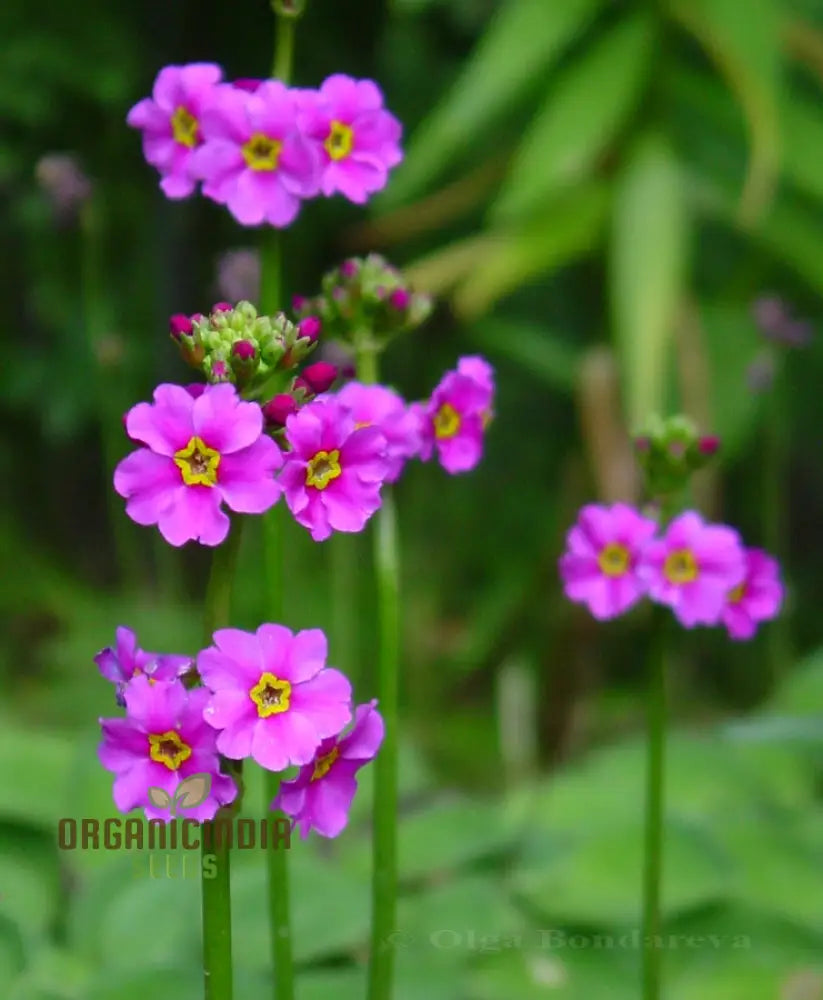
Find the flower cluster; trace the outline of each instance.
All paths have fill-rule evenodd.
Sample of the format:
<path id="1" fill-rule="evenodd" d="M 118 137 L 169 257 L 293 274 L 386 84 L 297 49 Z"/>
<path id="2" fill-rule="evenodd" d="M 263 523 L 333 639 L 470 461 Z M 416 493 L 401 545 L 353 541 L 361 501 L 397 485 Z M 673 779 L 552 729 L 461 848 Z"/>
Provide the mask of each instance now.
<path id="1" fill-rule="evenodd" d="M 350 683 L 342 673 L 327 665 L 327 640 L 322 630 L 312 629 L 294 633 L 279 624 L 264 624 L 254 633 L 228 628 L 214 632 L 213 645 L 198 653 L 195 659 L 146 653 L 137 648 L 135 635 L 127 628 L 118 629 L 116 648 L 103 650 L 96 659 L 104 676 L 120 685 L 119 704 L 126 709 L 125 718 L 100 719 L 103 737 L 98 753 L 102 765 L 115 774 L 113 794 L 115 804 L 122 813 L 141 807 L 148 819 L 169 819 L 157 801 L 173 801 L 181 783 L 195 775 L 208 777 L 203 798 L 186 811 L 189 817 L 200 822 L 213 819 L 219 809 L 235 801 L 239 791 L 232 777 L 223 771 L 221 758 L 237 761 L 250 758 L 267 770 L 281 772 L 295 765 L 301 769 L 294 779 L 282 782 L 278 796 L 270 806 L 291 816 L 305 838 L 312 829 L 329 838 L 343 831 L 357 786 L 356 772 L 375 757 L 384 736 L 383 723 L 374 701 L 353 708 Z M 179 677 L 195 667 L 201 684 L 188 688 Z"/>
<path id="2" fill-rule="evenodd" d="M 151 97 L 140 101 L 128 112 L 127 123 L 142 132 L 144 156 L 161 174 L 161 188 L 168 198 L 186 198 L 200 185 L 204 196 L 226 207 L 241 225 L 286 227 L 295 220 L 304 199 L 339 194 L 360 205 L 386 185 L 389 171 L 402 161 L 400 122 L 384 108 L 383 94 L 372 80 L 357 80 L 339 73 L 327 78 L 317 90 L 289 88 L 277 80 L 243 80 L 224 82 L 222 69 L 214 63 L 197 63 L 162 68 L 155 80 Z"/>
<path id="3" fill-rule="evenodd" d="M 567 536 L 567 548 L 560 560 L 560 571 L 567 597 L 588 607 L 593 616 L 601 621 L 619 616 L 645 597 L 670 608 L 683 627 L 724 625 L 733 640 L 751 639 L 759 623 L 776 617 L 782 604 L 783 590 L 777 561 L 758 549 L 745 548 L 737 531 L 725 525 L 706 524 L 699 514 L 689 510 L 675 517 L 661 533 L 658 523 L 628 505 L 620 503 L 610 506 L 586 505 Z"/>
<path id="4" fill-rule="evenodd" d="M 294 517 L 320 542 L 336 531 L 359 532 L 380 506 L 382 485 L 397 482 L 408 459 L 437 457 L 450 474 L 469 472 L 481 460 L 484 432 L 492 413 L 494 381 L 492 366 L 478 356 L 460 358 L 457 369 L 446 374 L 427 401 L 408 404 L 391 388 L 350 381 L 336 392 L 329 392 L 338 375 L 336 368 L 321 361 L 294 375 L 279 369 L 277 344 L 297 354 L 311 339 L 284 320 L 290 330 L 256 314 L 251 306 L 243 302 L 236 308 L 214 309 L 208 321 L 197 321 L 178 336 L 190 339 L 196 329 L 202 362 L 208 361 L 212 375 L 221 350 L 234 360 L 238 343 L 250 345 L 246 390 L 254 379 L 284 379 L 286 389 L 263 403 L 242 398 L 232 382 L 183 387 L 164 383 L 155 389 L 153 402 L 136 404 L 124 417 L 128 435 L 143 446 L 129 455 L 115 469 L 114 488 L 126 501 L 126 513 L 140 525 L 157 525 L 166 542 L 178 547 L 193 539 L 211 547 L 222 543 L 231 525 L 225 509 L 242 514 L 262 514 L 283 496 Z M 230 360 L 236 378 L 240 363 Z"/>

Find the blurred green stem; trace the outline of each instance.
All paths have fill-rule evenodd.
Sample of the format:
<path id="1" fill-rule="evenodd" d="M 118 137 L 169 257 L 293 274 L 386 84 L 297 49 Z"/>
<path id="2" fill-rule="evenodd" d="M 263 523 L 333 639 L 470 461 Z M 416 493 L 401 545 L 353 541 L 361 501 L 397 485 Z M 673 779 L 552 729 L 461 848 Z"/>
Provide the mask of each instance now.
<path id="1" fill-rule="evenodd" d="M 275 844 L 267 852 L 269 928 L 274 970 L 274 1000 L 294 1000 L 294 975 L 290 919 L 288 853 Z M 263 516 L 263 554 L 268 614 L 269 621 L 279 623 L 283 616 L 283 588 L 284 574 L 282 513 L 278 504 Z M 264 230 L 262 253 L 261 308 L 265 315 L 273 315 L 283 308 L 282 235 L 279 230 L 273 228 Z M 295 23 L 293 19 L 279 15 L 275 9 L 275 46 L 272 75 L 286 84 L 291 81 L 295 36 Z M 279 788 L 279 775 L 266 771 L 264 786 L 265 802 L 263 808 L 267 811 Z"/>
<path id="2" fill-rule="evenodd" d="M 649 683 L 647 709 L 647 731 L 648 747 L 644 862 L 643 953 L 643 1000 L 660 1000 L 660 985 L 661 949 L 656 946 L 661 930 L 661 886 L 663 855 L 665 743 L 666 731 L 666 676 L 668 628 L 667 609 L 654 608 L 654 619 L 649 667 Z"/>
<path id="3" fill-rule="evenodd" d="M 140 579 L 140 567 L 138 551 L 120 500 L 112 486 L 113 473 L 119 459 L 123 433 L 120 413 L 118 409 L 119 397 L 118 388 L 110 373 L 107 380 L 100 354 L 101 340 L 108 332 L 105 328 L 104 298 L 105 294 L 104 263 L 100 214 L 93 196 L 84 203 L 80 213 L 81 263 L 81 293 L 83 305 L 83 323 L 86 330 L 89 376 L 96 403 L 96 411 L 101 439 L 105 477 L 106 500 L 118 569 L 127 587 L 136 590 Z"/>
<path id="4" fill-rule="evenodd" d="M 395 930 L 397 867 L 397 749 L 400 624 L 399 597 L 399 562 L 395 505 L 391 488 L 384 485 L 381 508 L 375 514 L 374 555 L 378 600 L 379 649 L 377 683 L 377 699 L 385 727 L 384 741 L 375 762 L 373 836 L 372 926 L 367 1000 L 391 1000 L 395 952 L 390 944 Z M 368 384 L 378 382 L 377 351 L 369 336 L 362 336 L 357 347 L 357 374 L 360 381 Z"/>
<path id="5" fill-rule="evenodd" d="M 775 375 L 767 401 L 765 420 L 763 475 L 761 490 L 764 547 L 779 561 L 784 576 L 786 572 L 787 534 L 786 528 L 787 452 L 788 437 L 787 416 L 789 412 L 783 392 L 784 380 L 780 365 L 783 358 L 776 358 L 775 363 Z M 787 670 L 792 660 L 790 622 L 785 611 L 768 627 L 768 657 L 770 680 L 773 686 Z"/>
<path id="6" fill-rule="evenodd" d="M 213 822 L 206 822 L 201 832 L 202 872 L 202 910 L 204 985 L 204 1000 L 232 1000 L 233 990 L 230 878 L 230 846 L 227 837 L 216 836 Z M 231 594 L 243 522 L 235 517 L 227 540 L 215 550 L 205 598 L 204 619 L 204 646 L 212 643 L 214 630 L 230 624 Z M 213 861 L 206 865 L 206 855 L 212 855 Z"/>
<path id="7" fill-rule="evenodd" d="M 355 688 L 359 661 L 356 633 L 358 618 L 358 576 L 359 572 L 357 543 L 359 539 L 343 533 L 335 533 L 329 541 L 331 552 L 331 613 L 332 635 L 335 652 L 335 661 L 339 667 L 349 678 Z"/>

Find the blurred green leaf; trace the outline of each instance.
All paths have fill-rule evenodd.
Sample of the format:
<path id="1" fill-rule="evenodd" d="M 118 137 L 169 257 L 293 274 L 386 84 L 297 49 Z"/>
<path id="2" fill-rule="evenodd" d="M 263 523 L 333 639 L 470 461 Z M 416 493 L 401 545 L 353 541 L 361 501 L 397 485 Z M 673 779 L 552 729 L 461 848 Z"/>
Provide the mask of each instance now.
<path id="1" fill-rule="evenodd" d="M 781 61 L 780 44 L 780 0 L 759 0 L 749 16 L 742 16 L 738 0 L 669 0 L 673 14 L 699 41 L 724 75 L 740 102 L 749 124 L 751 153 L 747 178 L 740 200 L 741 219 L 748 222 L 755 220 L 771 199 L 780 166 L 779 114 Z"/>
<path id="2" fill-rule="evenodd" d="M 59 910 L 61 886 L 57 848 L 53 837 L 32 828 L 3 822 L 0 826 L 0 892 L 3 910 L 26 934 L 36 937 L 50 930 Z"/>
<path id="3" fill-rule="evenodd" d="M 501 221 L 523 216 L 539 208 L 556 188 L 582 177 L 613 140 L 635 105 L 648 72 L 654 39 L 653 22 L 649 16 L 640 14 L 627 19 L 590 47 L 581 59 L 573 63 L 551 91 L 530 125 L 514 158 L 509 174 L 490 213 L 492 220 Z"/>
<path id="4" fill-rule="evenodd" d="M 687 234 L 687 217 L 678 163 L 665 141 L 657 135 L 647 135 L 632 151 L 615 193 L 613 230 L 611 236 L 611 295 L 616 347 L 621 367 L 624 390 L 624 407 L 632 430 L 663 409 L 673 329 L 683 290 Z"/>
<path id="5" fill-rule="evenodd" d="M 31 964 L 16 980 L 12 989 L 7 996 L 7 1000 L 88 1000 L 89 996 L 88 990 L 90 970 L 81 958 L 63 949 L 47 946 L 32 956 Z"/>
<path id="6" fill-rule="evenodd" d="M 548 388 L 568 395 L 574 390 L 581 353 L 577 348 L 565 342 L 560 332 L 527 322 L 502 316 L 484 318 L 472 327 L 471 335 L 474 342 L 492 359 L 497 355 L 520 364 L 528 375 L 543 382 Z"/>
<path id="7" fill-rule="evenodd" d="M 453 299 L 455 311 L 462 319 L 473 320 L 490 310 L 496 303 L 522 286 L 592 251 L 606 220 L 611 191 L 604 183 L 590 183 L 565 196 L 544 210 L 538 218 L 532 219 L 518 228 L 502 232 L 489 251 L 466 276 L 456 290 Z"/>
<path id="8" fill-rule="evenodd" d="M 55 835 L 59 818 L 66 815 L 66 794 L 68 770 L 72 754 L 70 739 L 54 734 L 22 727 L 10 722 L 0 728 L 0 763 L 4 776 L 0 786 L 0 818 L 12 819 L 37 824 Z"/>
<path id="9" fill-rule="evenodd" d="M 407 149 L 404 163 L 394 177 L 385 197 L 386 204 L 396 204 L 416 195 L 445 169 L 469 143 L 474 144 L 485 134 L 493 139 L 493 129 L 541 74 L 547 73 L 566 45 L 583 30 L 598 5 L 598 0 L 565 0 L 561 3 L 547 5 L 544 0 L 517 0 L 501 5 L 464 70 L 443 102 L 415 132 Z"/>

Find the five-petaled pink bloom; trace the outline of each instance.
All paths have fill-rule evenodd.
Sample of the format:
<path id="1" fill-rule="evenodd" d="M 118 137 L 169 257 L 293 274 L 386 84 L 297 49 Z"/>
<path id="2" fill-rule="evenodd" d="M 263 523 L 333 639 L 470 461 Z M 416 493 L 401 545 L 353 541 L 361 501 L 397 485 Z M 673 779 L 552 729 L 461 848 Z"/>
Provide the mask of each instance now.
<path id="1" fill-rule="evenodd" d="M 738 534 L 734 529 L 721 525 L 707 525 L 697 512 L 687 511 L 671 521 L 662 537 L 649 543 L 642 553 L 639 572 L 647 586 L 652 600 L 671 607 L 682 626 L 689 628 L 699 625 L 716 625 L 721 621 L 729 593 L 744 580 L 746 565 L 745 553 Z"/>
<path id="2" fill-rule="evenodd" d="M 193 539 L 211 547 L 221 544 L 229 531 L 229 518 L 221 508 L 221 502 L 238 513 L 262 513 L 276 502 L 281 491 L 273 473 L 281 467 L 284 459 L 277 444 L 263 432 L 263 416 L 259 405 L 241 400 L 232 384 L 209 385 L 196 400 L 184 387 L 164 383 L 156 388 L 153 403 L 139 403 L 126 415 L 126 429 L 131 438 L 148 446 L 128 455 L 115 469 L 114 489 L 127 500 L 126 513 L 140 525 L 157 524 L 165 540 L 175 547 Z"/>
<path id="3" fill-rule="evenodd" d="M 160 71 L 154 83 L 152 97 L 141 100 L 128 112 L 127 125 L 143 131 L 143 150 L 147 161 L 158 169 L 162 177 L 160 186 L 167 197 L 175 199 L 185 198 L 195 190 L 196 180 L 191 170 L 193 153 L 203 142 L 202 116 L 205 109 L 213 97 L 222 75 L 221 67 L 208 63 L 195 63 L 182 66 L 168 66 Z"/>
<path id="4" fill-rule="evenodd" d="M 560 560 L 559 567 L 566 595 L 573 601 L 585 604 L 596 619 L 605 620 L 621 615 L 644 596 L 647 588 L 637 573 L 641 552 L 657 531 L 657 524 L 626 504 L 616 503 L 610 507 L 591 505 L 583 506 L 576 523 L 568 533 L 566 551 Z"/>
<path id="5" fill-rule="evenodd" d="M 376 426 L 386 438 L 385 452 L 388 465 L 385 477 L 386 482 L 392 483 L 397 481 L 407 460 L 418 455 L 421 445 L 420 421 L 417 414 L 409 407 L 398 393 L 383 385 L 368 385 L 350 380 L 336 394 L 337 400 L 350 411 L 357 427 Z"/>
<path id="6" fill-rule="evenodd" d="M 115 684 L 118 704 L 125 706 L 123 696 L 126 685 L 135 676 L 145 675 L 155 680 L 173 680 L 183 675 L 193 666 L 191 657 L 172 654 L 159 654 L 142 650 L 138 647 L 136 633 L 123 625 L 116 628 L 116 642 L 114 647 L 106 647 L 93 658 L 103 677 Z"/>
<path id="7" fill-rule="evenodd" d="M 201 822 L 212 819 L 220 806 L 232 803 L 238 791 L 232 778 L 221 773 L 215 733 L 202 716 L 210 693 L 201 687 L 188 691 L 180 681 L 155 681 L 142 674 L 131 680 L 125 687 L 126 718 L 99 719 L 104 734 L 98 752 L 102 766 L 116 774 L 113 787 L 114 804 L 123 814 L 142 806 L 148 819 L 170 819 L 168 809 L 159 808 L 150 801 L 148 794 L 151 788 L 160 788 L 172 800 L 181 781 L 194 775 L 207 774 L 211 777 L 209 793 L 200 804 L 186 811 L 186 817 Z"/>
<path id="8" fill-rule="evenodd" d="M 312 829 L 324 837 L 336 837 L 346 826 L 350 807 L 357 789 L 356 772 L 375 757 L 384 737 L 384 723 L 376 708 L 376 700 L 356 707 L 353 726 L 348 733 L 324 740 L 310 763 L 303 767 L 294 779 L 282 783 L 277 796 L 271 805 L 271 809 L 279 809 L 293 818 L 304 840 Z"/>
<path id="9" fill-rule="evenodd" d="M 249 227 L 267 223 L 277 227 L 287 227 L 298 214 L 302 199 L 318 194 L 320 179 L 320 158 L 317 149 L 298 131 L 295 98 L 279 80 L 264 81 L 253 93 L 227 85 L 221 85 L 204 115 L 203 126 L 205 142 L 193 157 L 192 169 L 203 181 L 203 194 L 228 208 L 238 222 Z"/>
<path id="10" fill-rule="evenodd" d="M 465 472 L 474 468 L 482 456 L 484 431 L 491 417 L 494 391 L 493 370 L 483 358 L 473 357 L 460 358 L 457 371 L 448 371 L 432 394 L 422 413 L 422 436 L 421 460 L 429 460 L 436 449 L 442 467 L 452 474 Z"/>
<path id="11" fill-rule="evenodd" d="M 340 732 L 351 719 L 351 685 L 343 674 L 326 666 L 328 640 L 320 629 L 310 629 L 294 634 L 282 625 L 264 623 L 254 634 L 227 627 L 214 633 L 214 645 L 198 654 L 197 667 L 204 684 L 212 693 L 203 715 L 208 724 L 220 731 L 217 737 L 217 749 L 231 759 L 252 758 L 267 770 L 280 771 L 292 765 L 308 765 L 323 740 Z"/>
<path id="12" fill-rule="evenodd" d="M 746 640 L 753 637 L 759 623 L 775 618 L 779 612 L 783 598 L 783 589 L 778 562 L 762 550 L 751 548 L 746 550 L 746 574 L 744 580 L 728 593 L 727 601 L 722 613 L 722 622 L 733 640 Z"/>
<path id="13" fill-rule="evenodd" d="M 400 145 L 402 128 L 398 120 L 383 107 L 383 96 L 377 85 L 371 80 L 358 80 L 336 73 L 325 80 L 318 91 L 297 91 L 296 98 L 300 111 L 299 120 L 302 132 L 314 142 L 322 161 L 321 190 L 326 197 L 338 192 L 356 204 L 364 204 L 370 195 L 386 186 L 389 170 L 400 163 L 403 157 Z"/>
<path id="14" fill-rule="evenodd" d="M 358 532 L 381 504 L 380 490 L 387 474 L 386 439 L 376 426 L 358 427 L 349 410 L 333 397 L 314 400 L 286 418 L 286 439 L 290 447 L 280 478 L 288 505 L 296 520 L 308 529 L 315 541 L 326 540 L 333 531 Z"/>

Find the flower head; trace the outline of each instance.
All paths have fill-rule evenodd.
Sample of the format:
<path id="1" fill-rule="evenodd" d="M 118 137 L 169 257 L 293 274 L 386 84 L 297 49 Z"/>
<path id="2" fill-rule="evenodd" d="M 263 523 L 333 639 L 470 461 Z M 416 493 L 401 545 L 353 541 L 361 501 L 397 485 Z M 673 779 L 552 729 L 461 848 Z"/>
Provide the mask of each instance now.
<path id="1" fill-rule="evenodd" d="M 280 478 L 287 504 L 298 522 L 309 529 L 314 540 L 321 541 L 329 537 L 333 531 L 358 532 L 380 505 L 380 491 L 389 467 L 385 453 L 386 439 L 376 426 L 358 428 L 349 410 L 334 398 L 314 400 L 286 418 L 286 440 L 290 447 Z"/>
<path id="2" fill-rule="evenodd" d="M 427 461 L 436 449 L 441 464 L 448 472 L 454 474 L 469 471 L 477 465 L 482 455 L 484 431 L 491 416 L 494 385 L 492 368 L 481 358 L 460 358 L 457 371 L 448 372 L 433 392 L 424 412 L 421 458 Z"/>
<path id="3" fill-rule="evenodd" d="M 225 756 L 234 759 L 251 758 L 270 771 L 280 771 L 291 765 L 305 765 L 311 760 L 322 740 L 339 732 L 350 720 L 350 684 L 342 673 L 326 666 L 327 640 L 322 630 L 314 629 L 293 633 L 282 625 L 264 624 L 254 634 L 230 628 L 219 630 L 214 634 L 214 645 L 198 654 L 197 667 L 204 684 L 212 692 L 203 716 L 208 724 L 218 730 L 217 749 Z"/>
<path id="4" fill-rule="evenodd" d="M 722 613 L 722 622 L 733 640 L 746 640 L 752 638 L 759 623 L 775 618 L 779 612 L 783 599 L 783 586 L 781 582 L 779 565 L 775 559 L 759 549 L 747 549 L 745 553 L 746 560 L 745 579 L 728 593 L 725 607 Z"/>
<path id="5" fill-rule="evenodd" d="M 642 550 L 655 533 L 658 525 L 626 504 L 618 503 L 610 507 L 587 505 L 580 512 L 577 522 L 568 533 L 566 551 L 560 560 L 560 571 L 566 595 L 570 600 L 587 605 L 592 615 L 599 620 L 611 619 L 625 612 L 642 598 L 646 588 L 637 571 Z"/>
<path id="6" fill-rule="evenodd" d="M 264 81 L 253 93 L 222 85 L 204 116 L 205 143 L 193 158 L 193 169 L 203 181 L 203 194 L 228 208 L 237 221 L 244 225 L 256 226 L 265 222 L 277 227 L 287 227 L 298 214 L 301 199 L 316 195 L 319 183 L 319 152 L 298 132 L 294 96 L 280 81 Z"/>
<path id="7" fill-rule="evenodd" d="M 687 511 L 674 519 L 668 526 L 663 536 L 649 543 L 643 551 L 639 572 L 648 587 L 650 597 L 657 602 L 671 607 L 681 624 L 688 628 L 701 624 L 714 625 L 720 621 L 727 603 L 728 594 L 744 580 L 746 563 L 745 554 L 737 532 L 726 526 L 705 524 L 697 512 Z"/>
<path id="8" fill-rule="evenodd" d="M 171 654 L 160 654 L 144 651 L 138 647 L 135 632 L 124 626 L 119 626 L 116 630 L 116 642 L 114 647 L 106 647 L 93 658 L 102 676 L 116 685 L 118 703 L 124 706 L 123 694 L 126 685 L 134 676 L 147 675 L 152 681 L 165 680 L 173 680 L 183 675 L 193 665 L 190 657 Z"/>
<path id="9" fill-rule="evenodd" d="M 127 500 L 126 512 L 139 525 L 157 524 L 163 537 L 174 547 L 193 539 L 210 546 L 220 545 L 228 533 L 229 521 L 220 504 L 240 513 L 261 513 L 276 503 L 281 490 L 273 474 L 283 463 L 282 455 L 276 443 L 263 432 L 263 413 L 257 404 L 241 401 L 232 384 L 210 385 L 196 398 L 183 387 L 163 383 L 154 392 L 154 403 L 139 403 L 125 416 L 128 436 L 147 445 L 126 457 L 115 469 L 114 484 L 116 491 Z"/>
<path id="10" fill-rule="evenodd" d="M 271 805 L 271 809 L 279 809 L 294 819 L 304 840 L 312 829 L 326 837 L 336 837 L 347 824 L 349 811 L 357 788 L 356 772 L 375 757 L 384 737 L 384 723 L 376 708 L 376 700 L 356 707 L 353 726 L 348 733 L 323 740 L 310 763 L 302 768 L 296 778 L 282 783 L 277 796 Z"/>
<path id="11" fill-rule="evenodd" d="M 326 197 L 338 192 L 354 203 L 364 204 L 370 195 L 382 189 L 387 183 L 389 170 L 401 162 L 403 156 L 400 146 L 402 128 L 398 120 L 383 108 L 383 96 L 377 85 L 371 80 L 358 80 L 337 73 L 325 80 L 318 91 L 301 91 L 298 96 L 300 128 L 314 143 L 322 159 L 321 190 Z"/>
<path id="12" fill-rule="evenodd" d="M 195 190 L 196 180 L 191 168 L 193 155 L 203 142 L 203 112 L 214 96 L 222 76 L 221 67 L 208 63 L 194 63 L 182 66 L 168 66 L 161 70 L 154 83 L 152 97 L 140 101 L 128 113 L 127 124 L 143 131 L 143 150 L 147 161 L 158 169 L 162 177 L 160 186 L 167 197 L 175 199 L 187 197 Z"/>
<path id="13" fill-rule="evenodd" d="M 100 719 L 104 737 L 97 753 L 102 765 L 116 775 L 113 788 L 114 804 L 123 814 L 142 806 L 148 819 L 169 819 L 168 810 L 156 807 L 149 798 L 149 789 L 161 789 L 172 800 L 181 781 L 195 774 L 209 774 L 211 778 L 209 794 L 199 805 L 187 811 L 187 817 L 202 822 L 213 818 L 219 807 L 235 800 L 237 791 L 234 781 L 221 773 L 214 730 L 204 721 L 203 712 L 210 693 L 202 688 L 187 690 L 179 680 L 151 682 L 147 676 L 136 676 L 125 687 L 126 718 Z"/>
<path id="14" fill-rule="evenodd" d="M 417 455 L 421 446 L 421 428 L 419 414 L 406 404 L 402 398 L 390 388 L 380 385 L 367 385 L 356 382 L 349 382 L 336 393 L 337 400 L 349 409 L 357 427 L 376 426 L 386 438 L 386 456 L 388 464 L 385 481 L 392 483 L 398 479 L 407 460 Z"/>

